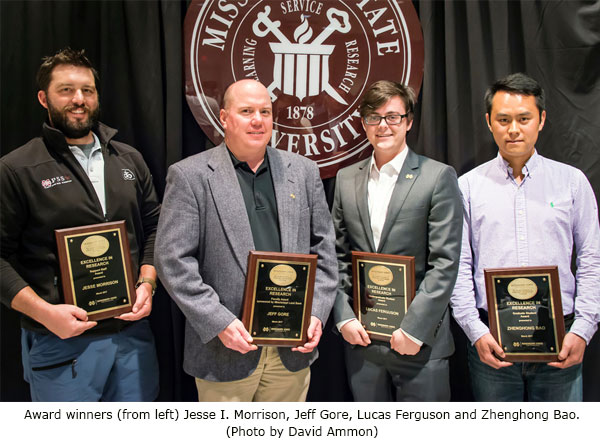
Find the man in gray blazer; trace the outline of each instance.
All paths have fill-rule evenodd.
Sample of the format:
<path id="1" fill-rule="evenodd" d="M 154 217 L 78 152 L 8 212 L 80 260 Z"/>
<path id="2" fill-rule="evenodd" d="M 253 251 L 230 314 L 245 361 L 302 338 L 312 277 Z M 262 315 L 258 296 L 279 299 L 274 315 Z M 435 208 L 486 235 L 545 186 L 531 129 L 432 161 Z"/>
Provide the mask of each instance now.
<path id="1" fill-rule="evenodd" d="M 346 363 L 351 387 L 356 401 L 446 401 L 450 398 L 448 359 L 455 349 L 450 331 L 448 305 L 457 275 L 462 228 L 462 205 L 455 172 L 451 167 L 414 153 L 406 146 L 406 135 L 412 124 L 415 96 L 411 88 L 392 81 L 377 81 L 364 94 L 360 107 L 363 126 L 374 151 L 371 158 L 340 170 L 337 176 L 333 212 L 340 279 L 333 315 L 337 327 L 346 341 Z M 371 340 L 352 311 L 352 279 L 351 250 L 410 256 L 415 256 L 416 295 L 398 329 L 394 332 L 390 343 Z"/>
<path id="2" fill-rule="evenodd" d="M 162 217 L 159 222 L 155 254 L 159 277 L 186 317 L 184 370 L 195 377 L 200 401 L 305 401 L 310 378 L 310 365 L 317 357 L 316 349 L 334 300 L 337 281 L 333 228 L 317 165 L 305 157 L 268 147 L 273 125 L 271 100 L 267 89 L 255 80 L 242 80 L 231 85 L 225 93 L 220 117 L 225 133 L 224 144 L 174 164 L 169 168 Z M 274 251 L 318 254 L 311 322 L 308 331 L 309 340 L 305 345 L 294 348 L 257 347 L 240 320 L 248 255 L 250 250 Z"/>

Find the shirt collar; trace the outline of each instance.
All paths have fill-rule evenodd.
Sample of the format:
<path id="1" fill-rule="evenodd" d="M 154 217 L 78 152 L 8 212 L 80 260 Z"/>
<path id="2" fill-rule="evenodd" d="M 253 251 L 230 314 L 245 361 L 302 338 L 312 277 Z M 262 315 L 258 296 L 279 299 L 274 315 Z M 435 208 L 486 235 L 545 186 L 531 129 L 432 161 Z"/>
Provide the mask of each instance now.
<path id="1" fill-rule="evenodd" d="M 382 166 L 382 170 L 386 166 L 390 166 L 393 170 L 395 175 L 399 174 L 405 161 L 407 157 L 408 151 L 409 150 L 408 146 L 404 146 L 406 147 L 391 160 L 387 163 Z M 375 154 L 373 153 L 371 157 L 369 172 L 372 173 L 374 168 L 378 174 L 381 170 L 377 168 L 375 161 Z"/>
<path id="2" fill-rule="evenodd" d="M 94 140 L 94 144 L 91 151 L 90 150 L 90 155 L 96 151 L 101 149 L 101 144 L 99 139 L 97 135 L 93 132 L 92 133 Z M 83 151 L 79 146 L 75 145 L 71 145 L 67 144 L 70 150 L 75 153 L 75 152 L 82 153 L 83 155 Z"/>
<path id="3" fill-rule="evenodd" d="M 524 165 L 523 170 L 524 177 L 531 177 L 532 172 L 539 166 L 540 162 L 540 157 L 538 154 L 536 149 L 534 149 L 534 152 Z M 506 179 L 513 175 L 513 171 L 509 164 L 500 154 L 498 151 L 497 158 L 497 166 L 503 173 Z"/>
<path id="4" fill-rule="evenodd" d="M 265 170 L 269 170 L 268 155 L 268 151 L 265 151 L 264 157 L 263 161 L 260 166 L 255 173 L 251 170 L 247 162 L 238 160 L 235 156 L 232 151 L 227 148 L 227 150 L 231 158 L 235 170 L 236 169 L 241 169 L 245 170 L 254 174 L 258 174 Z"/>

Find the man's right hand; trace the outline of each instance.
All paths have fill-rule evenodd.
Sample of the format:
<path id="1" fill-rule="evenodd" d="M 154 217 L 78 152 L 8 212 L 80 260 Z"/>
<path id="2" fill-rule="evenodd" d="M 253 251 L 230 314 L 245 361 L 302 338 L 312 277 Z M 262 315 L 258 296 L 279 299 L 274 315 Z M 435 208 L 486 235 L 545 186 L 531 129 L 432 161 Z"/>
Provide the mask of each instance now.
<path id="1" fill-rule="evenodd" d="M 48 313 L 42 319 L 41 323 L 48 329 L 60 338 L 65 339 L 77 336 L 97 325 L 97 321 L 88 321 L 88 317 L 86 311 L 74 305 L 60 304 L 52 305 Z"/>
<path id="2" fill-rule="evenodd" d="M 258 346 L 251 344 L 253 340 L 251 336 L 246 329 L 243 324 L 239 319 L 236 319 L 226 327 L 223 331 L 218 334 L 218 336 L 222 343 L 228 348 L 244 354 L 250 351 L 258 350 Z"/>
<path id="3" fill-rule="evenodd" d="M 474 345 L 477 350 L 480 360 L 484 363 L 495 369 L 499 369 L 503 367 L 511 366 L 512 363 L 498 359 L 498 357 L 504 358 L 505 355 L 503 350 L 490 333 L 487 333 L 477 340 Z"/>
<path id="4" fill-rule="evenodd" d="M 27 286 L 19 291 L 12 300 L 11 307 L 35 320 L 44 326 L 53 333 L 62 339 L 78 336 L 87 330 L 97 325 L 98 322 L 88 321 L 87 313 L 82 309 L 76 306 L 64 304 L 51 304 L 45 301 L 36 294 L 31 287 Z"/>
<path id="5" fill-rule="evenodd" d="M 344 324 L 341 328 L 340 331 L 343 337 L 349 344 L 353 345 L 357 345 L 365 346 L 369 345 L 371 341 L 366 331 L 361 324 L 356 318 Z"/>

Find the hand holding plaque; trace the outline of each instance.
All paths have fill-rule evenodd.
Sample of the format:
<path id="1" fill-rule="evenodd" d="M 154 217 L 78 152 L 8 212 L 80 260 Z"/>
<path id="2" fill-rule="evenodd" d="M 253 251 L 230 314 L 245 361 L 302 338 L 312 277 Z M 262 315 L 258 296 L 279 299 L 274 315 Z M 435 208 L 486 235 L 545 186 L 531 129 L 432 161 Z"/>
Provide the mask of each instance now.
<path id="1" fill-rule="evenodd" d="M 305 344 L 308 339 L 307 333 L 310 322 L 317 260 L 317 255 L 251 251 L 248 258 L 248 271 L 246 280 L 243 307 L 242 322 L 252 337 L 255 344 L 298 347 Z"/>
<path id="2" fill-rule="evenodd" d="M 484 269 L 486 286 L 490 332 L 506 354 L 504 360 L 511 362 L 544 362 L 557 361 L 565 331 L 561 300 L 558 270 L 556 266 L 534 267 L 491 269 Z"/>
<path id="3" fill-rule="evenodd" d="M 99 320 L 113 317 L 131 311 L 136 297 L 132 273 L 129 246 L 125 221 L 113 222 L 55 230 L 57 242 L 62 285 L 65 303 L 77 306 L 85 310 L 89 320 Z"/>
<path id="4" fill-rule="evenodd" d="M 391 341 L 393 331 L 398 329 L 415 294 L 415 274 L 414 257 L 352 251 L 353 289 L 353 308 L 358 320 L 365 328 L 370 338 L 385 341 Z"/>

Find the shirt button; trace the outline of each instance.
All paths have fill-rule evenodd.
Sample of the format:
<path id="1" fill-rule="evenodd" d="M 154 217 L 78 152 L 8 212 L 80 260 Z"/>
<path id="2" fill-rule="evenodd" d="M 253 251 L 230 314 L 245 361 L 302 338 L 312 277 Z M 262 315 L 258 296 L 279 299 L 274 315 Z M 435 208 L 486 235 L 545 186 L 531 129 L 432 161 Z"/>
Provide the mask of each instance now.
<path id="1" fill-rule="evenodd" d="M 529 264 L 525 263 L 522 263 L 521 266 L 523 267 L 525 267 Z"/>
<path id="2" fill-rule="evenodd" d="M 523 214 L 523 211 L 521 210 L 519 210 L 518 214 L 521 215 Z"/>
<path id="3" fill-rule="evenodd" d="M 520 240 L 524 240 L 526 238 L 524 236 L 520 236 Z"/>

